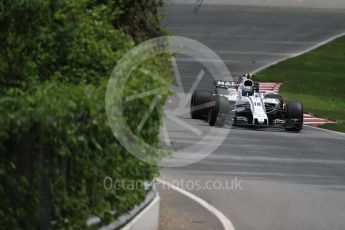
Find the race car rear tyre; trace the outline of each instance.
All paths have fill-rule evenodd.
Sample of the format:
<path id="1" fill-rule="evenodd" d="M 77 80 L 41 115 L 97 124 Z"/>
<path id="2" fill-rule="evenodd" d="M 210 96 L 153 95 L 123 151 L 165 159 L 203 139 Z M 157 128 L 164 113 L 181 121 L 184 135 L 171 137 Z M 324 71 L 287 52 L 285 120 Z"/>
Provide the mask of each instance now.
<path id="1" fill-rule="evenodd" d="M 225 115 L 227 114 L 228 104 L 228 100 L 226 97 L 218 95 L 216 95 L 212 98 L 211 103 L 211 107 L 209 108 L 208 121 L 208 122 L 210 126 L 214 126 L 216 123 L 220 114 Z M 222 123 L 218 123 L 219 126 L 221 126 L 224 124 Z"/>
<path id="2" fill-rule="evenodd" d="M 207 105 L 209 102 L 212 96 L 212 93 L 207 91 L 197 91 L 199 90 L 195 91 L 194 92 L 191 99 L 190 110 L 191 118 L 193 119 L 197 119 L 206 118 L 208 115 L 208 111 L 209 109 Z M 198 108 L 198 106 L 200 106 L 203 108 Z"/>
<path id="3" fill-rule="evenodd" d="M 286 130 L 291 131 L 300 131 L 303 127 L 303 107 L 301 103 L 300 102 L 290 101 L 288 101 L 286 107 L 286 114 L 287 118 L 286 123 L 287 121 L 286 127 L 287 125 Z"/>

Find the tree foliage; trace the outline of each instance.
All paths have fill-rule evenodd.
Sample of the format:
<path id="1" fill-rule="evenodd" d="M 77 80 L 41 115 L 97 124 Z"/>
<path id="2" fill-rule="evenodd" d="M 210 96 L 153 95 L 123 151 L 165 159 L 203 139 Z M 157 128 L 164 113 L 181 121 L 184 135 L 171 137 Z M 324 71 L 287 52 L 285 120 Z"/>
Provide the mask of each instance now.
<path id="1" fill-rule="evenodd" d="M 13 87 L 28 88 L 32 82 L 53 79 L 57 79 L 64 82 L 97 82 L 100 78 L 108 75 L 110 68 L 116 64 L 116 59 L 121 55 L 120 51 L 129 47 L 128 38 L 103 20 L 100 8 L 87 9 L 87 1 L 71 0 L 47 1 L 37 0 L 29 1 L 13 0 L 3 2 L 1 7 L 3 12 L 0 19 L 0 42 L 1 46 L 0 55 L 1 64 L 0 69 L 1 82 L 2 87 Z"/>
<path id="2" fill-rule="evenodd" d="M 7 229 L 58 228 L 80 229 L 85 227 L 86 219 L 92 215 L 100 216 L 104 222 L 109 221 L 114 217 L 110 212 L 116 210 L 115 216 L 128 210 L 144 198 L 145 192 L 143 187 L 128 189 L 121 187 L 117 190 L 108 191 L 104 189 L 103 182 L 104 177 L 142 182 L 152 179 L 157 173 L 157 168 L 146 164 L 133 157 L 117 143 L 107 123 L 104 106 L 105 84 L 107 79 L 120 57 L 137 43 L 148 38 L 160 35 L 164 32 L 160 27 L 157 8 L 161 5 L 161 1 L 89 0 L 0 0 L 0 7 L 0 182 L 0 225 Z M 145 129 L 141 135 L 148 143 L 157 144 L 160 124 L 157 113 L 148 119 Z M 149 97 L 135 103 L 128 111 L 128 119 L 133 127 L 140 122 L 150 103 Z M 156 88 L 156 82 L 138 72 L 134 72 L 126 92 L 141 86 L 148 90 Z M 153 72 L 166 77 L 166 57 L 158 56 L 143 65 Z"/>

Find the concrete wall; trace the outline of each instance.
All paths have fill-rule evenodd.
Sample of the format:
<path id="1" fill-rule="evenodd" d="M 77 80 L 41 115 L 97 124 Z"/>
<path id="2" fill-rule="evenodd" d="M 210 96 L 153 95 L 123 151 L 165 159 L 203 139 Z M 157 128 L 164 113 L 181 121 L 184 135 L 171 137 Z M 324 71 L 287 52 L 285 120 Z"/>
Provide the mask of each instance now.
<path id="1" fill-rule="evenodd" d="M 157 194 L 157 195 L 153 201 L 141 212 L 120 230 L 158 230 L 159 224 L 159 209 L 160 199 L 158 193 Z"/>

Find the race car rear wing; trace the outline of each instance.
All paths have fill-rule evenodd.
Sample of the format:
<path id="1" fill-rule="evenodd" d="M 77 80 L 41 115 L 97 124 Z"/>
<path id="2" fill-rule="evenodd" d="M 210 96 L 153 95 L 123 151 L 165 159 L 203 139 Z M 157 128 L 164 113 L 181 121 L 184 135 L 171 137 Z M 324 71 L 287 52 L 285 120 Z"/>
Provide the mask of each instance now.
<path id="1" fill-rule="evenodd" d="M 237 83 L 233 81 L 217 80 L 215 80 L 214 83 L 214 87 L 217 88 L 227 88 L 225 89 L 237 86 Z"/>

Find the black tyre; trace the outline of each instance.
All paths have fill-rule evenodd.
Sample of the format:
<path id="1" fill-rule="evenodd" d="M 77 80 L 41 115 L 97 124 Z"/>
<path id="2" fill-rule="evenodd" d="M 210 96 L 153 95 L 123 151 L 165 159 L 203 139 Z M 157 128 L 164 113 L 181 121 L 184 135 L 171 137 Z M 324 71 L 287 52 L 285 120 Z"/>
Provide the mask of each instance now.
<path id="1" fill-rule="evenodd" d="M 303 107 L 301 103 L 300 102 L 290 101 L 286 104 L 286 118 L 287 125 L 286 130 L 293 131 L 300 131 L 303 127 Z"/>
<path id="2" fill-rule="evenodd" d="M 225 97 L 219 95 L 215 95 L 212 99 L 211 101 L 211 105 L 212 105 L 209 109 L 208 117 L 208 121 L 210 126 L 214 126 L 216 124 L 218 117 L 219 114 L 227 114 L 228 104 L 228 99 Z M 220 124 L 218 125 L 222 125 L 224 124 Z"/>
<path id="3" fill-rule="evenodd" d="M 207 91 L 194 91 L 194 92 L 191 99 L 190 110 L 191 118 L 194 119 L 198 119 L 205 118 L 207 117 L 209 108 L 208 109 L 207 102 L 208 104 L 212 96 L 212 93 Z M 199 107 L 201 106 L 202 108 Z"/>

